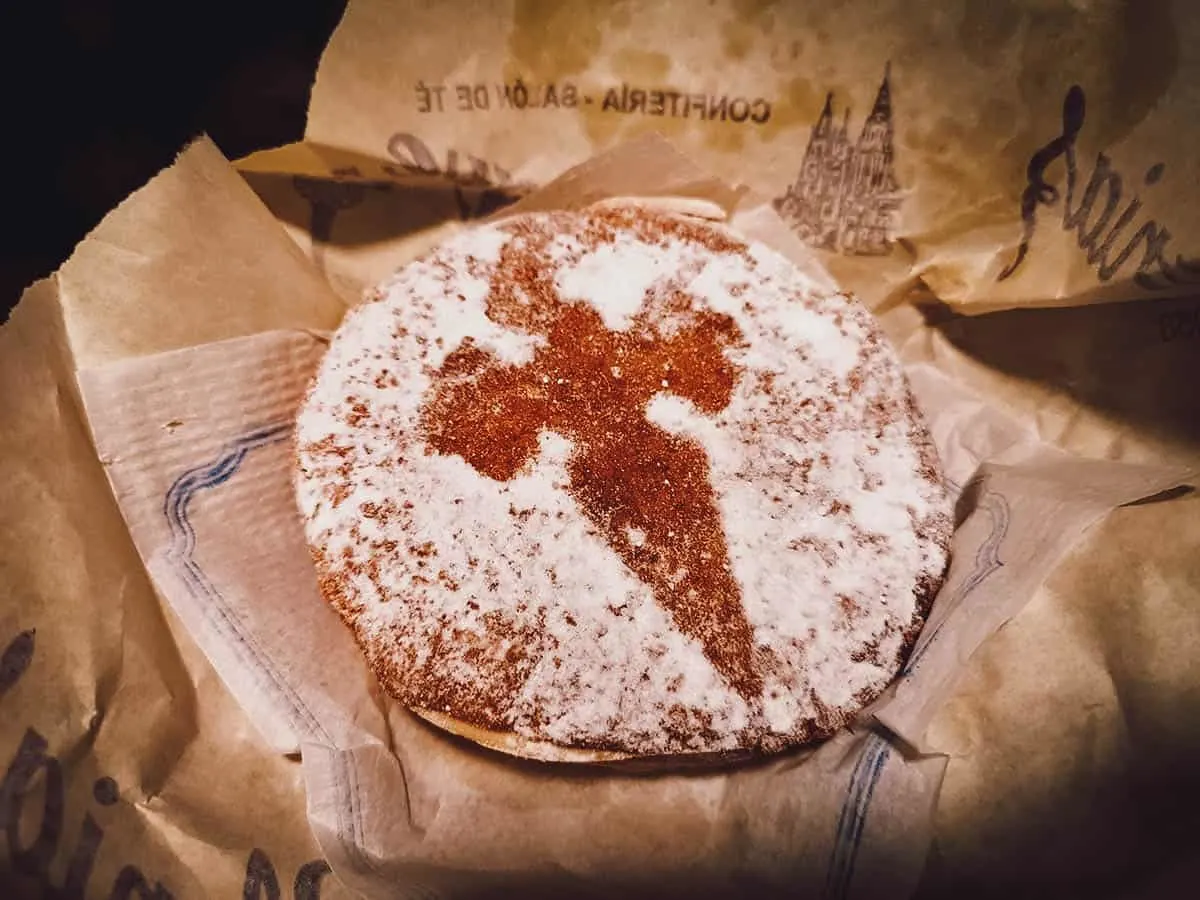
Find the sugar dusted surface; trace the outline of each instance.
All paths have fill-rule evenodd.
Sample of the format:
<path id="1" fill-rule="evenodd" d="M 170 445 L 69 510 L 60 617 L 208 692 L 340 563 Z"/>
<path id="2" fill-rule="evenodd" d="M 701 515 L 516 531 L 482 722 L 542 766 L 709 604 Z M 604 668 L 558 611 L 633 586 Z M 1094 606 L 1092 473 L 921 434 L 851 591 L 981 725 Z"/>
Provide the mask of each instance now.
<path id="1" fill-rule="evenodd" d="M 896 358 L 867 312 L 847 296 L 822 291 L 781 256 L 712 227 L 660 214 L 618 210 L 599 214 L 540 214 L 468 230 L 379 286 L 372 301 L 351 311 L 332 342 L 298 420 L 297 495 L 324 594 L 350 624 L 382 684 L 403 702 L 488 728 L 563 745 L 647 754 L 777 749 L 827 735 L 843 725 L 892 679 L 920 626 L 945 568 L 951 521 L 936 458 Z M 718 399 L 687 388 L 687 372 L 668 371 L 643 406 L 646 447 L 699 448 L 722 539 L 700 548 L 721 578 L 701 584 L 693 624 L 685 597 L 668 605 L 645 554 L 668 541 L 666 559 L 699 558 L 684 534 L 659 535 L 655 522 L 579 500 L 580 459 L 601 452 L 582 443 L 616 441 L 585 425 L 540 430 L 525 454 L 484 464 L 487 440 L 457 455 L 430 415 L 451 400 L 460 405 L 491 377 L 525 372 L 514 400 L 499 398 L 466 422 L 471 427 L 516 414 L 530 396 L 553 412 L 556 386 L 533 377 L 554 353 L 555 325 L 574 311 L 613 347 L 637 349 L 639 339 L 693 341 L 700 321 L 723 322 L 720 368 L 734 374 Z M 544 277 L 516 285 L 502 308 L 496 299 L 498 272 L 526 271 L 531 260 Z M 721 645 L 721 632 L 746 627 L 746 645 Z M 615 381 L 635 375 L 623 358 L 606 367 Z M 670 577 L 691 586 L 683 569 Z"/>

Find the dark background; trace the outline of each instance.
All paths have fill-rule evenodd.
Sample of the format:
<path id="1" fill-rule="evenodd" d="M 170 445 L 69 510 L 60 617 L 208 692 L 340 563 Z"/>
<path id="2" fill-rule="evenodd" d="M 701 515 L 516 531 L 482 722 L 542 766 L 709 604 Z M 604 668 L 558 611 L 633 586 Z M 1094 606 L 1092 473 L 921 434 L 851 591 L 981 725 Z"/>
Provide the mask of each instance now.
<path id="1" fill-rule="evenodd" d="M 309 93 L 321 52 L 341 16 L 346 0 L 173 3 L 141 0 L 52 0 L 48 2 L 0 0 L 0 177 L 5 185 L 0 230 L 0 320 L 4 320 L 27 284 L 54 271 L 106 213 L 165 166 L 192 136 L 207 131 L 228 158 L 301 139 Z"/>

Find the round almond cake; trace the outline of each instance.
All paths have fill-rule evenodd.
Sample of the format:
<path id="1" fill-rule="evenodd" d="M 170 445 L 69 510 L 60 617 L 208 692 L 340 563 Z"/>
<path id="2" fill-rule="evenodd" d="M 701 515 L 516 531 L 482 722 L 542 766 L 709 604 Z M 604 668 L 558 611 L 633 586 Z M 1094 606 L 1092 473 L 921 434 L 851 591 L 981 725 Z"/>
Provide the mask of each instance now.
<path id="1" fill-rule="evenodd" d="M 573 212 L 522 214 L 465 231 L 395 274 L 347 316 L 328 349 L 298 417 L 296 493 L 323 595 L 348 624 L 383 687 L 405 705 L 444 728 L 517 755 L 559 760 L 764 753 L 826 737 L 843 726 L 890 682 L 910 649 L 944 575 L 953 521 L 936 454 L 897 358 L 868 312 L 854 298 L 824 288 L 777 253 L 705 220 L 628 205 Z"/>

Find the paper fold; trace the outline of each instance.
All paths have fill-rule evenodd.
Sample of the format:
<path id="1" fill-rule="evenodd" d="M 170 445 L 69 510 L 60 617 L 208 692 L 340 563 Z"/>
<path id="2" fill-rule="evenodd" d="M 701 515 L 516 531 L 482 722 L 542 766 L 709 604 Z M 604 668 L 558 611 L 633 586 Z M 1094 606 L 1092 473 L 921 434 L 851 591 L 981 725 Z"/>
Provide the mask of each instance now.
<path id="1" fill-rule="evenodd" d="M 1189 0 L 984 6 L 950 0 L 921 4 L 849 0 L 823 5 L 715 0 L 701 10 L 642 0 L 613 5 L 571 0 L 548 11 L 530 4 L 485 0 L 452 17 L 434 4 L 388 0 L 352 0 L 323 57 L 311 97 L 304 147 L 248 160 L 248 165 L 329 177 L 404 181 L 436 173 L 455 181 L 540 186 L 587 159 L 648 134 L 661 133 L 714 176 L 770 198 L 795 232 L 815 248 L 842 283 L 868 294 L 879 274 L 895 268 L 929 285 L 944 302 L 969 315 L 1016 307 L 1068 306 L 1200 294 L 1200 212 L 1179 201 L 1197 180 L 1197 164 L 1186 136 L 1197 113 L 1193 84 L 1200 73 L 1200 17 Z M 1009 277 L 1000 278 L 1027 237 L 1028 251 Z"/>

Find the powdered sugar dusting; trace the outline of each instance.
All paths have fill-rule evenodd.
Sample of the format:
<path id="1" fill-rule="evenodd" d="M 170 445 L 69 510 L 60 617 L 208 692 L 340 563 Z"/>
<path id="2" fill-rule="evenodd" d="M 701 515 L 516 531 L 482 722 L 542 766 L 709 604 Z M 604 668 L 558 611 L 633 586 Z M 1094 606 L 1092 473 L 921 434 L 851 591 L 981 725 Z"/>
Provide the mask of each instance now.
<path id="1" fill-rule="evenodd" d="M 645 408 L 646 422 L 702 450 L 734 582 L 751 632 L 758 693 L 738 689 L 626 561 L 655 548 L 655 540 L 688 541 L 687 534 L 654 537 L 636 516 L 606 533 L 576 499 L 580 446 L 555 430 L 541 430 L 511 476 L 490 477 L 461 455 L 435 451 L 421 422 L 442 380 L 482 385 L 481 366 L 525 366 L 547 347 L 545 329 L 514 327 L 520 307 L 546 305 L 537 283 L 521 286 L 502 325 L 487 301 L 506 246 L 533 239 L 508 221 L 466 232 L 381 285 L 378 301 L 352 310 L 331 345 L 299 419 L 297 495 L 326 596 L 348 620 L 384 685 L 407 703 L 542 741 L 644 754 L 782 747 L 829 733 L 886 684 L 919 625 L 945 563 L 951 521 L 932 452 L 897 362 L 867 312 L 847 297 L 822 291 L 777 254 L 724 237 L 703 241 L 668 216 L 620 212 L 604 219 L 564 214 L 526 216 L 519 221 L 557 232 L 539 256 L 563 302 L 583 302 L 611 331 L 686 335 L 704 310 L 730 317 L 742 339 L 723 353 L 738 374 L 724 403 L 692 400 L 688 381 L 706 374 L 665 370 Z M 525 394 L 497 396 L 481 414 L 512 417 Z M 685 591 L 695 574 L 682 566 L 665 577 Z M 629 375 L 624 363 L 603 368 L 616 384 Z M 601 228 L 604 240 L 585 240 L 589 228 Z"/>
<path id="2" fill-rule="evenodd" d="M 576 262 L 559 269 L 555 281 L 564 300 L 582 300 L 595 307 L 608 329 L 623 330 L 629 327 L 635 314 L 641 309 L 646 292 L 656 284 L 678 275 L 685 258 L 693 256 L 681 241 L 667 241 L 664 245 L 656 246 L 633 240 L 618 240 L 580 255 Z"/>

